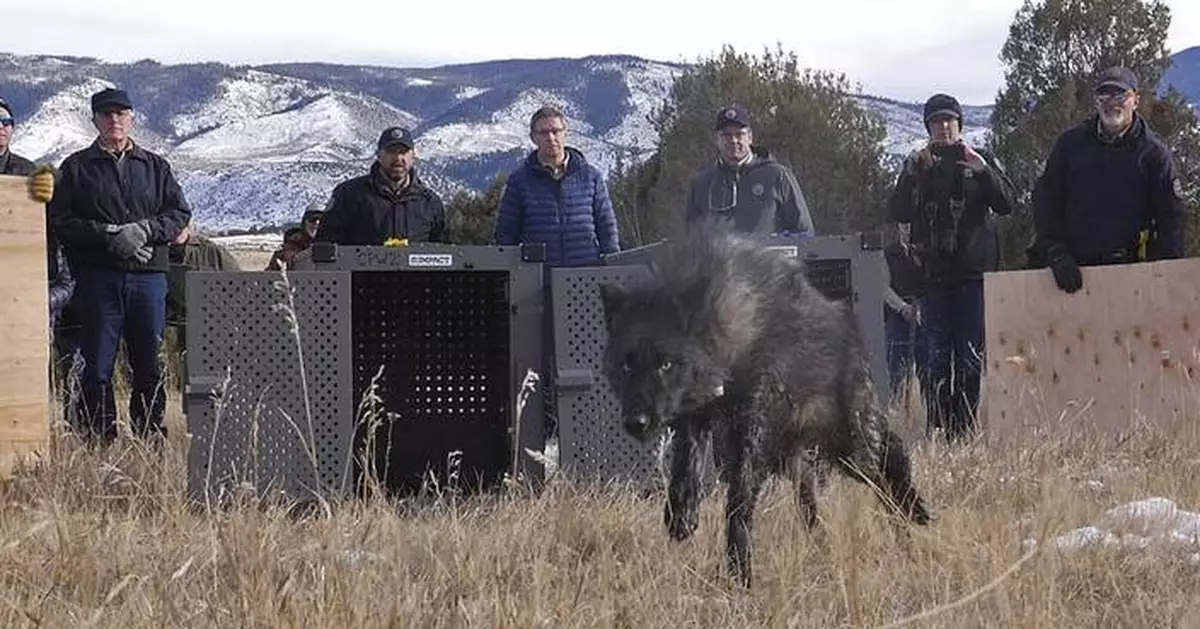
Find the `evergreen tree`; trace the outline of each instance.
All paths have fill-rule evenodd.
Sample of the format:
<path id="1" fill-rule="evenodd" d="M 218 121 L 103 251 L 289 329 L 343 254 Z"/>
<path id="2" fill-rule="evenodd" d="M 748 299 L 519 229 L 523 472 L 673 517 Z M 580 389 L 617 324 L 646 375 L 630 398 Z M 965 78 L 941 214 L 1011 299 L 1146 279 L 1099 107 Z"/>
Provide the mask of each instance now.
<path id="1" fill-rule="evenodd" d="M 610 189 L 619 221 L 623 247 L 637 246 L 659 239 L 681 218 L 690 183 L 697 173 L 716 158 L 714 116 L 719 108 L 733 102 L 747 108 L 752 118 L 756 145 L 767 148 L 778 161 L 790 167 L 798 178 L 819 235 L 878 229 L 883 223 L 885 202 L 893 179 L 885 167 L 883 147 L 887 128 L 879 116 L 858 103 L 845 76 L 800 68 L 796 56 L 777 48 L 758 57 L 725 49 L 714 58 L 699 61 L 677 78 L 664 105 L 652 115 L 651 123 L 660 138 L 655 155 L 633 166 L 622 165 L 610 179 Z"/>
<path id="2" fill-rule="evenodd" d="M 1170 11 L 1162 0 L 1026 0 L 1015 16 L 1000 56 L 1005 68 L 1005 81 L 992 115 L 991 146 L 1005 164 L 1020 195 L 1021 209 L 1003 227 L 1003 268 L 1016 268 L 1024 264 L 1024 250 L 1034 235 L 1029 196 L 1056 138 L 1066 129 L 1095 114 L 1092 96 L 1094 77 L 1107 66 L 1124 65 L 1139 77 L 1141 97 L 1139 113 L 1173 151 L 1178 176 L 1185 186 L 1189 219 L 1189 253 L 1197 252 L 1196 211 L 1200 204 L 1197 183 L 1200 179 L 1200 125 L 1184 99 L 1174 88 L 1161 93 L 1160 82 L 1171 62 L 1165 42 L 1170 23 Z"/>
<path id="3" fill-rule="evenodd" d="M 453 243 L 464 245 L 482 245 L 493 244 L 494 226 L 500 202 L 507 180 L 507 173 L 502 173 L 493 180 L 484 193 L 480 194 L 467 191 L 459 192 L 446 203 L 446 209 L 448 240 Z"/>

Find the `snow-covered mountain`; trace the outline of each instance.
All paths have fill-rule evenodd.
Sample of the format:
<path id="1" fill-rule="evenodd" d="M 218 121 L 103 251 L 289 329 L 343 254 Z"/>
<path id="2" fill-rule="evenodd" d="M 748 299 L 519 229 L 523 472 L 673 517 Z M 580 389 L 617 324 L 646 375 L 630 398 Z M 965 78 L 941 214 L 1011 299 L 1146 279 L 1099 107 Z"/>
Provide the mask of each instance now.
<path id="1" fill-rule="evenodd" d="M 627 56 L 601 56 L 578 59 L 509 60 L 418 69 L 302 63 L 247 67 L 214 63 L 166 65 L 147 60 L 134 63 L 108 63 L 86 58 L 0 54 L 0 94 L 13 105 L 18 123 L 13 150 L 35 160 L 57 162 L 94 139 L 89 112 L 89 94 L 113 84 L 128 90 L 137 107 L 136 139 L 170 159 L 200 222 L 213 231 L 272 227 L 295 222 L 306 207 L 323 204 L 335 184 L 368 169 L 380 130 L 395 123 L 411 126 L 417 139 L 420 175 L 447 198 L 461 189 L 484 189 L 497 174 L 510 170 L 530 148 L 526 121 L 537 107 L 551 102 L 566 111 L 572 131 L 571 143 L 585 151 L 589 159 L 607 173 L 619 160 L 636 161 L 652 153 L 657 140 L 648 117 L 663 102 L 682 66 Z M 871 96 L 859 96 L 860 102 L 882 114 L 888 127 L 887 152 L 894 157 L 905 154 L 925 138 L 920 105 Z M 981 141 L 986 133 L 991 107 L 966 107 L 968 138 Z"/>

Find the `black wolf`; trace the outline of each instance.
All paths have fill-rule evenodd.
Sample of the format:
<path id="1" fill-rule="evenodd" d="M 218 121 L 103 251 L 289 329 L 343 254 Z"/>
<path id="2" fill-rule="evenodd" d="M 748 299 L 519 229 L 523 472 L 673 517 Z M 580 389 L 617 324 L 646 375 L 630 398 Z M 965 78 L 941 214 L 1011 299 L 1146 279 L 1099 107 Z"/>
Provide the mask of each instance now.
<path id="1" fill-rule="evenodd" d="M 806 278 L 803 263 L 711 222 L 695 223 L 678 241 L 665 243 L 651 263 L 649 280 L 631 289 L 606 283 L 600 286 L 609 336 L 602 367 L 622 406 L 624 428 L 638 438 L 650 439 L 666 426 L 673 428 L 671 476 L 664 518 L 670 537 L 680 540 L 691 536 L 698 525 L 700 490 L 697 456 L 705 440 L 712 435 L 722 478 L 729 485 L 726 505 L 728 569 L 747 586 L 751 580 L 749 539 L 756 499 L 768 474 L 787 474 L 796 484 L 801 511 L 810 529 L 817 525 L 816 493 L 826 464 L 878 488 L 885 504 L 914 523 L 927 524 L 931 518 L 911 479 L 910 461 L 901 438 L 891 430 L 872 389 L 863 345 L 849 307 L 824 297 Z"/>

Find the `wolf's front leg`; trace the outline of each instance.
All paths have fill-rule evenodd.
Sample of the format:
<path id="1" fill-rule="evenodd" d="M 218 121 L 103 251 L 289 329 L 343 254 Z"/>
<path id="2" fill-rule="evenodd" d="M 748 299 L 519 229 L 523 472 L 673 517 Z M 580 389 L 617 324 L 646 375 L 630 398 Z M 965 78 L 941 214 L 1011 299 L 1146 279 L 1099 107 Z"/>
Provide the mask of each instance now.
<path id="1" fill-rule="evenodd" d="M 683 540 L 689 538 L 698 527 L 701 480 L 699 475 L 698 458 L 700 451 L 700 432 L 697 428 L 684 424 L 676 428 L 672 440 L 670 484 L 668 490 L 668 499 L 664 512 L 664 520 L 670 537 L 675 540 Z"/>

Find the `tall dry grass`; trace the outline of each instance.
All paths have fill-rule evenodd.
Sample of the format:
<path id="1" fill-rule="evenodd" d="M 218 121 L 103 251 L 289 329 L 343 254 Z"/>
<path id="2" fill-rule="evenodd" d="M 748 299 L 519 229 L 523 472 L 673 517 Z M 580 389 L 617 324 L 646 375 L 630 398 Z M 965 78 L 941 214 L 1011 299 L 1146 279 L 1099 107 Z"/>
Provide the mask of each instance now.
<path id="1" fill-rule="evenodd" d="M 754 537 L 756 584 L 742 592 L 724 576 L 720 495 L 708 497 L 696 539 L 680 544 L 668 542 L 661 522 L 662 498 L 552 481 L 541 496 L 513 495 L 443 502 L 416 510 L 377 501 L 335 503 L 331 513 L 298 517 L 281 506 L 261 505 L 248 497 L 229 509 L 208 513 L 183 500 L 186 470 L 184 425 L 173 405 L 171 444 L 161 456 L 128 440 L 98 453 L 80 447 L 69 437 L 57 437 L 50 459 L 0 485 L 0 627 L 631 627 L 880 627 L 908 619 L 912 627 L 1200 627 L 1200 580 L 1188 554 L 1163 551 L 1057 553 L 1044 542 L 1030 555 L 1021 543 L 1081 526 L 1112 505 L 1153 495 L 1169 496 L 1187 509 L 1200 504 L 1200 464 L 1193 444 L 1137 435 L 1107 452 L 1062 441 L 1031 453 L 974 446 L 951 449 L 922 441 L 914 445 L 916 474 L 939 518 L 933 527 L 910 530 L 892 525 L 865 488 L 836 477 L 824 495 L 825 541 L 817 542 L 799 526 L 789 484 L 773 481 L 763 498 Z"/>
<path id="2" fill-rule="evenodd" d="M 176 389 L 171 387 L 170 442 L 161 454 L 124 438 L 109 450 L 93 451 L 58 433 L 48 459 L 0 483 L 0 628 L 24 627 L 332 627 L 645 628 L 706 627 L 839 628 L 843 627 L 1006 628 L 1200 627 L 1200 568 L 1179 548 L 1060 553 L 1048 542 L 1054 535 L 1086 524 L 1112 506 L 1151 496 L 1167 496 L 1185 508 L 1200 509 L 1200 445 L 1192 437 L 1139 433 L 1103 449 L 1079 437 L 1041 443 L 1035 450 L 974 445 L 951 448 L 919 438 L 920 407 L 898 417 L 912 445 L 916 480 L 939 519 L 927 529 L 895 526 L 866 488 L 837 476 L 823 494 L 824 536 L 810 536 L 798 522 L 791 485 L 773 480 L 761 500 L 755 525 L 754 585 L 748 592 L 733 585 L 724 570 L 723 498 L 718 491 L 706 499 L 697 536 L 683 544 L 668 541 L 662 522 L 662 497 L 553 479 L 541 495 L 503 494 L 483 498 L 443 500 L 417 508 L 376 500 L 335 502 L 330 510 L 300 516 L 281 505 L 259 503 L 248 495 L 227 509 L 210 512 L 185 500 L 186 437 Z M 1042 540 L 1033 552 L 1023 542 Z"/>

